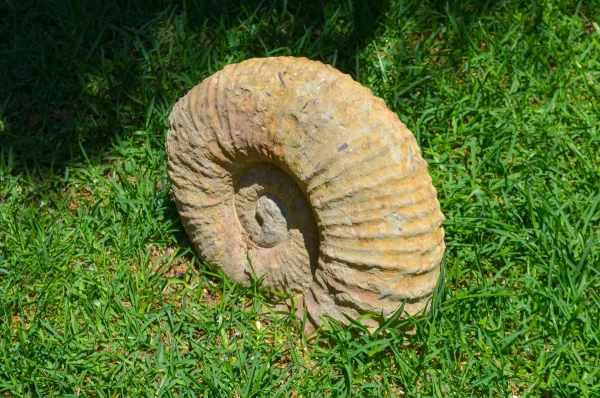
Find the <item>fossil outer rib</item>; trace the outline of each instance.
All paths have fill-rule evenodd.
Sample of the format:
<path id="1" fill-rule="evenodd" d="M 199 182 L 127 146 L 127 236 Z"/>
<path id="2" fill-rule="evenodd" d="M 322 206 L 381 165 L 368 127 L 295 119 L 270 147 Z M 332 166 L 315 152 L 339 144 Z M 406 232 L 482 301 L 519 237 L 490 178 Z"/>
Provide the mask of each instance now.
<path id="1" fill-rule="evenodd" d="M 426 308 L 436 284 L 445 247 L 442 215 L 436 193 L 414 136 L 383 101 L 346 75 L 327 65 L 302 58 L 281 57 L 249 60 L 228 66 L 206 79 L 177 102 L 171 114 L 167 146 L 168 168 L 175 200 L 185 228 L 202 259 L 221 267 L 231 280 L 247 284 L 255 277 L 262 277 L 264 284 L 290 290 L 300 296 L 312 322 L 318 325 L 323 314 L 345 322 L 344 314 L 355 318 L 365 313 L 390 315 L 406 302 L 405 311 L 414 314 Z M 376 326 L 379 318 L 375 315 L 368 326 Z"/>

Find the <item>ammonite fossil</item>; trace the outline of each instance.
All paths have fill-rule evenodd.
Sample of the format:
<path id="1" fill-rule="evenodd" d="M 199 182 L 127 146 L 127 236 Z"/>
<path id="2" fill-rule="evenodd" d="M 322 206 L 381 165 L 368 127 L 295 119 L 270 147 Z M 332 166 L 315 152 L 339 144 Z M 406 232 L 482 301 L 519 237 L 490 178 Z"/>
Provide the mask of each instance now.
<path id="1" fill-rule="evenodd" d="M 374 96 L 371 91 L 330 66 L 303 58 L 280 57 L 249 60 L 228 66 L 206 79 L 177 102 L 171 114 L 167 144 L 168 168 L 175 200 L 184 226 L 200 256 L 208 262 L 218 265 L 232 281 L 248 284 L 255 278 L 263 278 L 263 283 L 296 294 L 313 324 L 318 325 L 324 315 L 346 322 L 345 314 L 354 318 L 366 313 L 380 314 L 369 319 L 367 325 L 371 327 L 405 303 L 405 311 L 412 314 L 426 308 L 436 284 L 445 247 L 442 215 L 436 193 L 414 136 L 382 100 Z"/>

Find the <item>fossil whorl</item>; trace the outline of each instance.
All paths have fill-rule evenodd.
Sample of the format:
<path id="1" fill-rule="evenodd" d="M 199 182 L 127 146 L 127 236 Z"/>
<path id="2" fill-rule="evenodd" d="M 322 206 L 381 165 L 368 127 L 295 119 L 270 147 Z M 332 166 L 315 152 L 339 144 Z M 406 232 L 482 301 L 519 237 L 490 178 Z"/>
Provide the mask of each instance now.
<path id="1" fill-rule="evenodd" d="M 168 168 L 175 200 L 185 228 L 202 259 L 221 267 L 231 280 L 247 284 L 255 277 L 263 277 L 263 283 L 289 290 L 302 296 L 311 321 L 317 325 L 324 314 L 345 322 L 344 313 L 354 318 L 364 313 L 392 314 L 405 301 L 407 313 L 416 313 L 426 307 L 436 283 L 444 250 L 443 217 L 432 182 L 414 136 L 381 99 L 346 75 L 327 65 L 302 58 L 281 57 L 249 60 L 228 66 L 206 79 L 177 102 L 171 114 L 167 144 Z M 377 316 L 370 325 L 376 326 Z"/>

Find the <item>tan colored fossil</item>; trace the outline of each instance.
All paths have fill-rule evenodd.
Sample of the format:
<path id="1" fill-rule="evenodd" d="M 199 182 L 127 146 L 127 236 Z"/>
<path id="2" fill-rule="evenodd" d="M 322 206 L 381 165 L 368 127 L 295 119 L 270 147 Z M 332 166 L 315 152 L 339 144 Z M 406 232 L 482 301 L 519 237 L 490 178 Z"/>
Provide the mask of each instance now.
<path id="1" fill-rule="evenodd" d="M 255 277 L 263 277 L 263 283 L 293 292 L 300 298 L 300 311 L 306 307 L 310 322 L 318 326 L 324 314 L 346 323 L 343 313 L 355 318 L 365 313 L 378 313 L 366 322 L 369 327 L 376 327 L 382 314 L 389 316 L 405 302 L 405 311 L 414 314 L 426 308 L 436 284 L 445 247 L 442 215 L 435 190 L 414 136 L 383 101 L 346 75 L 327 65 L 303 58 L 282 57 L 249 60 L 228 66 L 206 79 L 177 102 L 171 114 L 167 144 L 168 168 L 175 200 L 185 228 L 202 259 L 219 266 L 232 281 L 248 284 Z"/>

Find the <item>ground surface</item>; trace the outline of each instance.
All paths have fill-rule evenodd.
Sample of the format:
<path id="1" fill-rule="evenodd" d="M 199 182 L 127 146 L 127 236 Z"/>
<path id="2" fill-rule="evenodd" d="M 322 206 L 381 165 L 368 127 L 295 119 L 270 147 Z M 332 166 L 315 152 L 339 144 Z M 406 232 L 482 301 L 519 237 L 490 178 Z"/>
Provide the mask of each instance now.
<path id="1" fill-rule="evenodd" d="M 600 17 L 598 1 L 568 2 L 392 1 L 377 7 L 366 1 L 283 1 L 99 2 L 5 1 L 0 7 L 0 396 L 351 396 L 406 396 L 579 397 L 600 395 Z M 416 328 L 417 334 L 407 335 L 395 328 L 371 334 L 334 326 L 310 346 L 300 334 L 302 324 L 289 316 L 259 315 L 264 297 L 257 287 L 237 288 L 213 273 L 192 254 L 173 204 L 166 175 L 164 146 L 168 114 L 173 103 L 195 84 L 229 63 L 268 55 L 299 55 L 333 64 L 379 94 L 417 136 L 446 215 L 447 257 L 432 311 L 424 317 L 403 322 Z"/>

